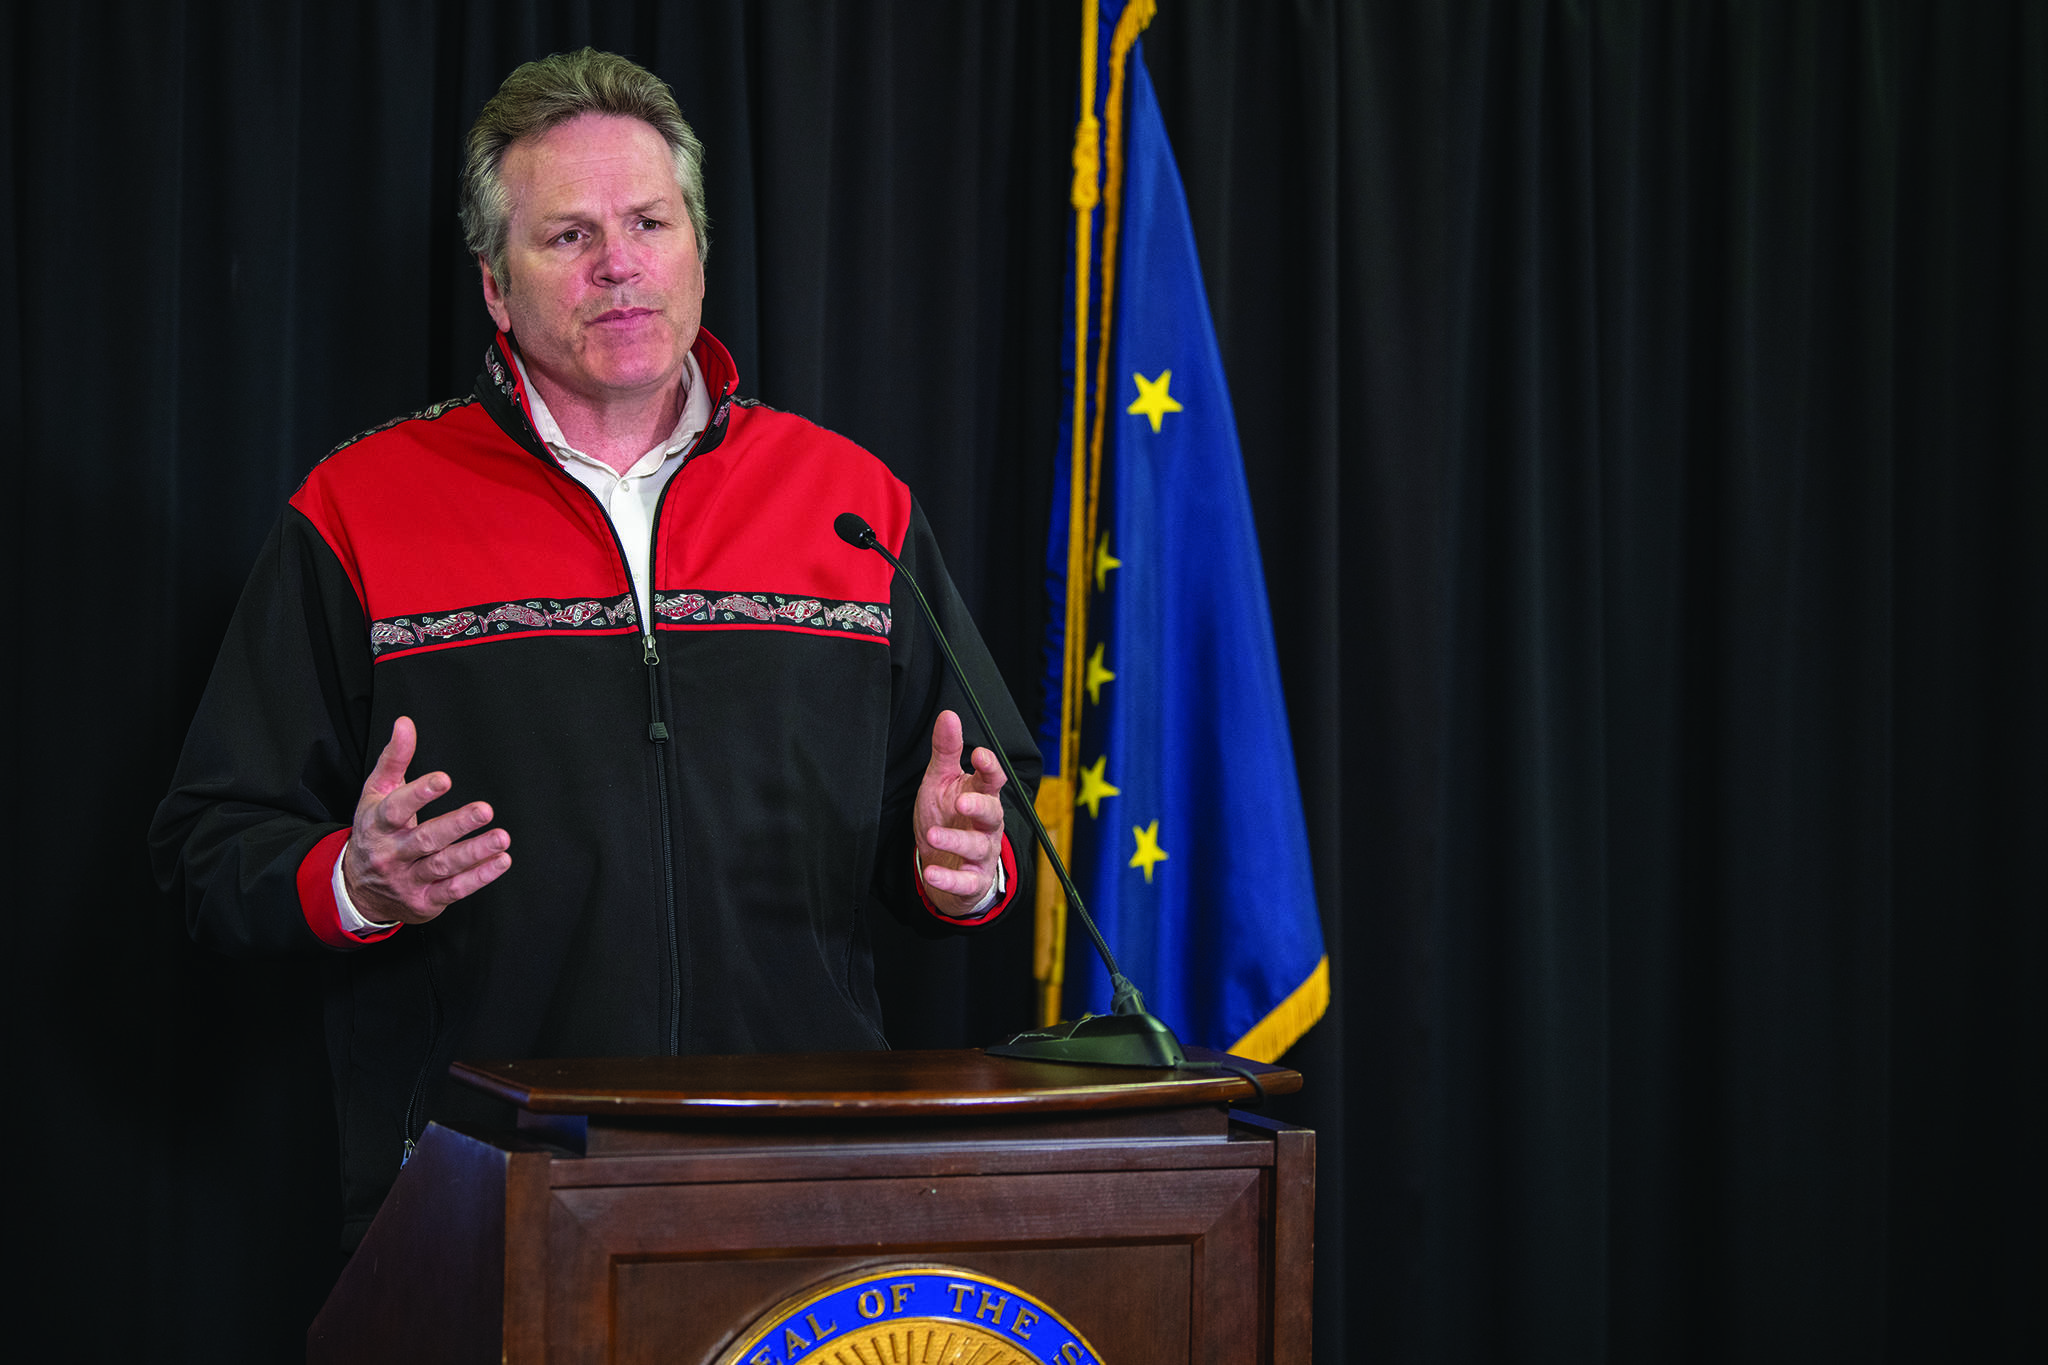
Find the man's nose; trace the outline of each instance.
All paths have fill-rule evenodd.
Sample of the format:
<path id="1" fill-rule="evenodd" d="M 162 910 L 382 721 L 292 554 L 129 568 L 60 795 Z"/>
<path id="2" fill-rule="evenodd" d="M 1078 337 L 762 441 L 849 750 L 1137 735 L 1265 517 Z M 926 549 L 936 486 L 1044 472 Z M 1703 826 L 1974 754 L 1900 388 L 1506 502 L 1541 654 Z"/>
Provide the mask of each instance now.
<path id="1" fill-rule="evenodd" d="M 595 266 L 596 277 L 599 282 L 607 284 L 623 283 L 636 277 L 640 273 L 637 260 L 630 241 L 624 234 L 607 233 L 600 243 Z"/>

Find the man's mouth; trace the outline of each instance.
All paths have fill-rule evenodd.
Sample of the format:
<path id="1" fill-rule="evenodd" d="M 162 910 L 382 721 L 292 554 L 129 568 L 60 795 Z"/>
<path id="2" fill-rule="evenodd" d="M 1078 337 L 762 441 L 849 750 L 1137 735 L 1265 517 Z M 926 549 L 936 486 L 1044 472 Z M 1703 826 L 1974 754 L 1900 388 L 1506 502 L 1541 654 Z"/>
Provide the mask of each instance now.
<path id="1" fill-rule="evenodd" d="M 592 318 L 593 325 L 627 325 L 655 316 L 655 310 L 647 308 L 634 306 L 608 310 Z"/>

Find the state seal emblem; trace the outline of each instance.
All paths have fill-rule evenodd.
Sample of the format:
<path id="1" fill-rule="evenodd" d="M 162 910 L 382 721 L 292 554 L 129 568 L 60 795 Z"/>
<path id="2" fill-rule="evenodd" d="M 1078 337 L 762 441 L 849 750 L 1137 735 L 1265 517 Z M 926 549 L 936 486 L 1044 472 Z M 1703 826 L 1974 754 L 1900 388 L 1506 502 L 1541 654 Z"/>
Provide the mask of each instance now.
<path id="1" fill-rule="evenodd" d="M 1104 1365 L 1089 1343 L 1052 1308 L 1017 1287 L 978 1272 L 948 1265 L 919 1263 L 872 1266 L 809 1286 L 756 1320 L 718 1359 L 718 1365 Z"/>

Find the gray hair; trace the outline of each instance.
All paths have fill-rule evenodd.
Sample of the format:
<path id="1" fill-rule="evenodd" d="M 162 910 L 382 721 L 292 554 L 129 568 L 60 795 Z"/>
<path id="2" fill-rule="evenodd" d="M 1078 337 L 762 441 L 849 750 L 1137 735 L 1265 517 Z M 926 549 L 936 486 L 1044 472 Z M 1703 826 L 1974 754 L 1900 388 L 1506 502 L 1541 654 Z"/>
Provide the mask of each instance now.
<path id="1" fill-rule="evenodd" d="M 680 111 L 667 84 L 627 58 L 586 47 L 578 52 L 553 55 L 524 64 L 510 74 L 480 112 L 467 138 L 467 160 L 461 188 L 459 214 L 468 252 L 485 260 L 501 288 L 508 284 L 506 261 L 511 204 L 501 176 L 502 161 L 512 145 L 584 114 L 595 113 L 635 118 L 651 126 L 670 147 L 676 180 L 693 226 L 700 262 L 708 253 L 708 227 L 702 184 L 703 146 Z"/>

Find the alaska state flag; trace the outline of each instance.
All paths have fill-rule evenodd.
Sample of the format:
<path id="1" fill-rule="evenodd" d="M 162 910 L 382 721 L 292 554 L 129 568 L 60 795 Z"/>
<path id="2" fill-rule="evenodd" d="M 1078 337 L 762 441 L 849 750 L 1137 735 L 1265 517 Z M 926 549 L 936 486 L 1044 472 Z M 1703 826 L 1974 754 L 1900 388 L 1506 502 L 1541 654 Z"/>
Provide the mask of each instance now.
<path id="1" fill-rule="evenodd" d="M 1139 49 L 1129 55 L 1126 168 L 1108 383 L 1098 401 L 1108 405 L 1096 544 L 1090 547 L 1079 752 L 1073 773 L 1075 878 L 1124 972 L 1181 1040 L 1271 1061 L 1305 1031 L 1328 1004 L 1329 981 L 1261 564 L 1231 406 L 1182 188 Z M 1069 953 L 1082 1007 L 1100 1013 L 1110 1008 L 1108 977 L 1091 953 Z"/>

